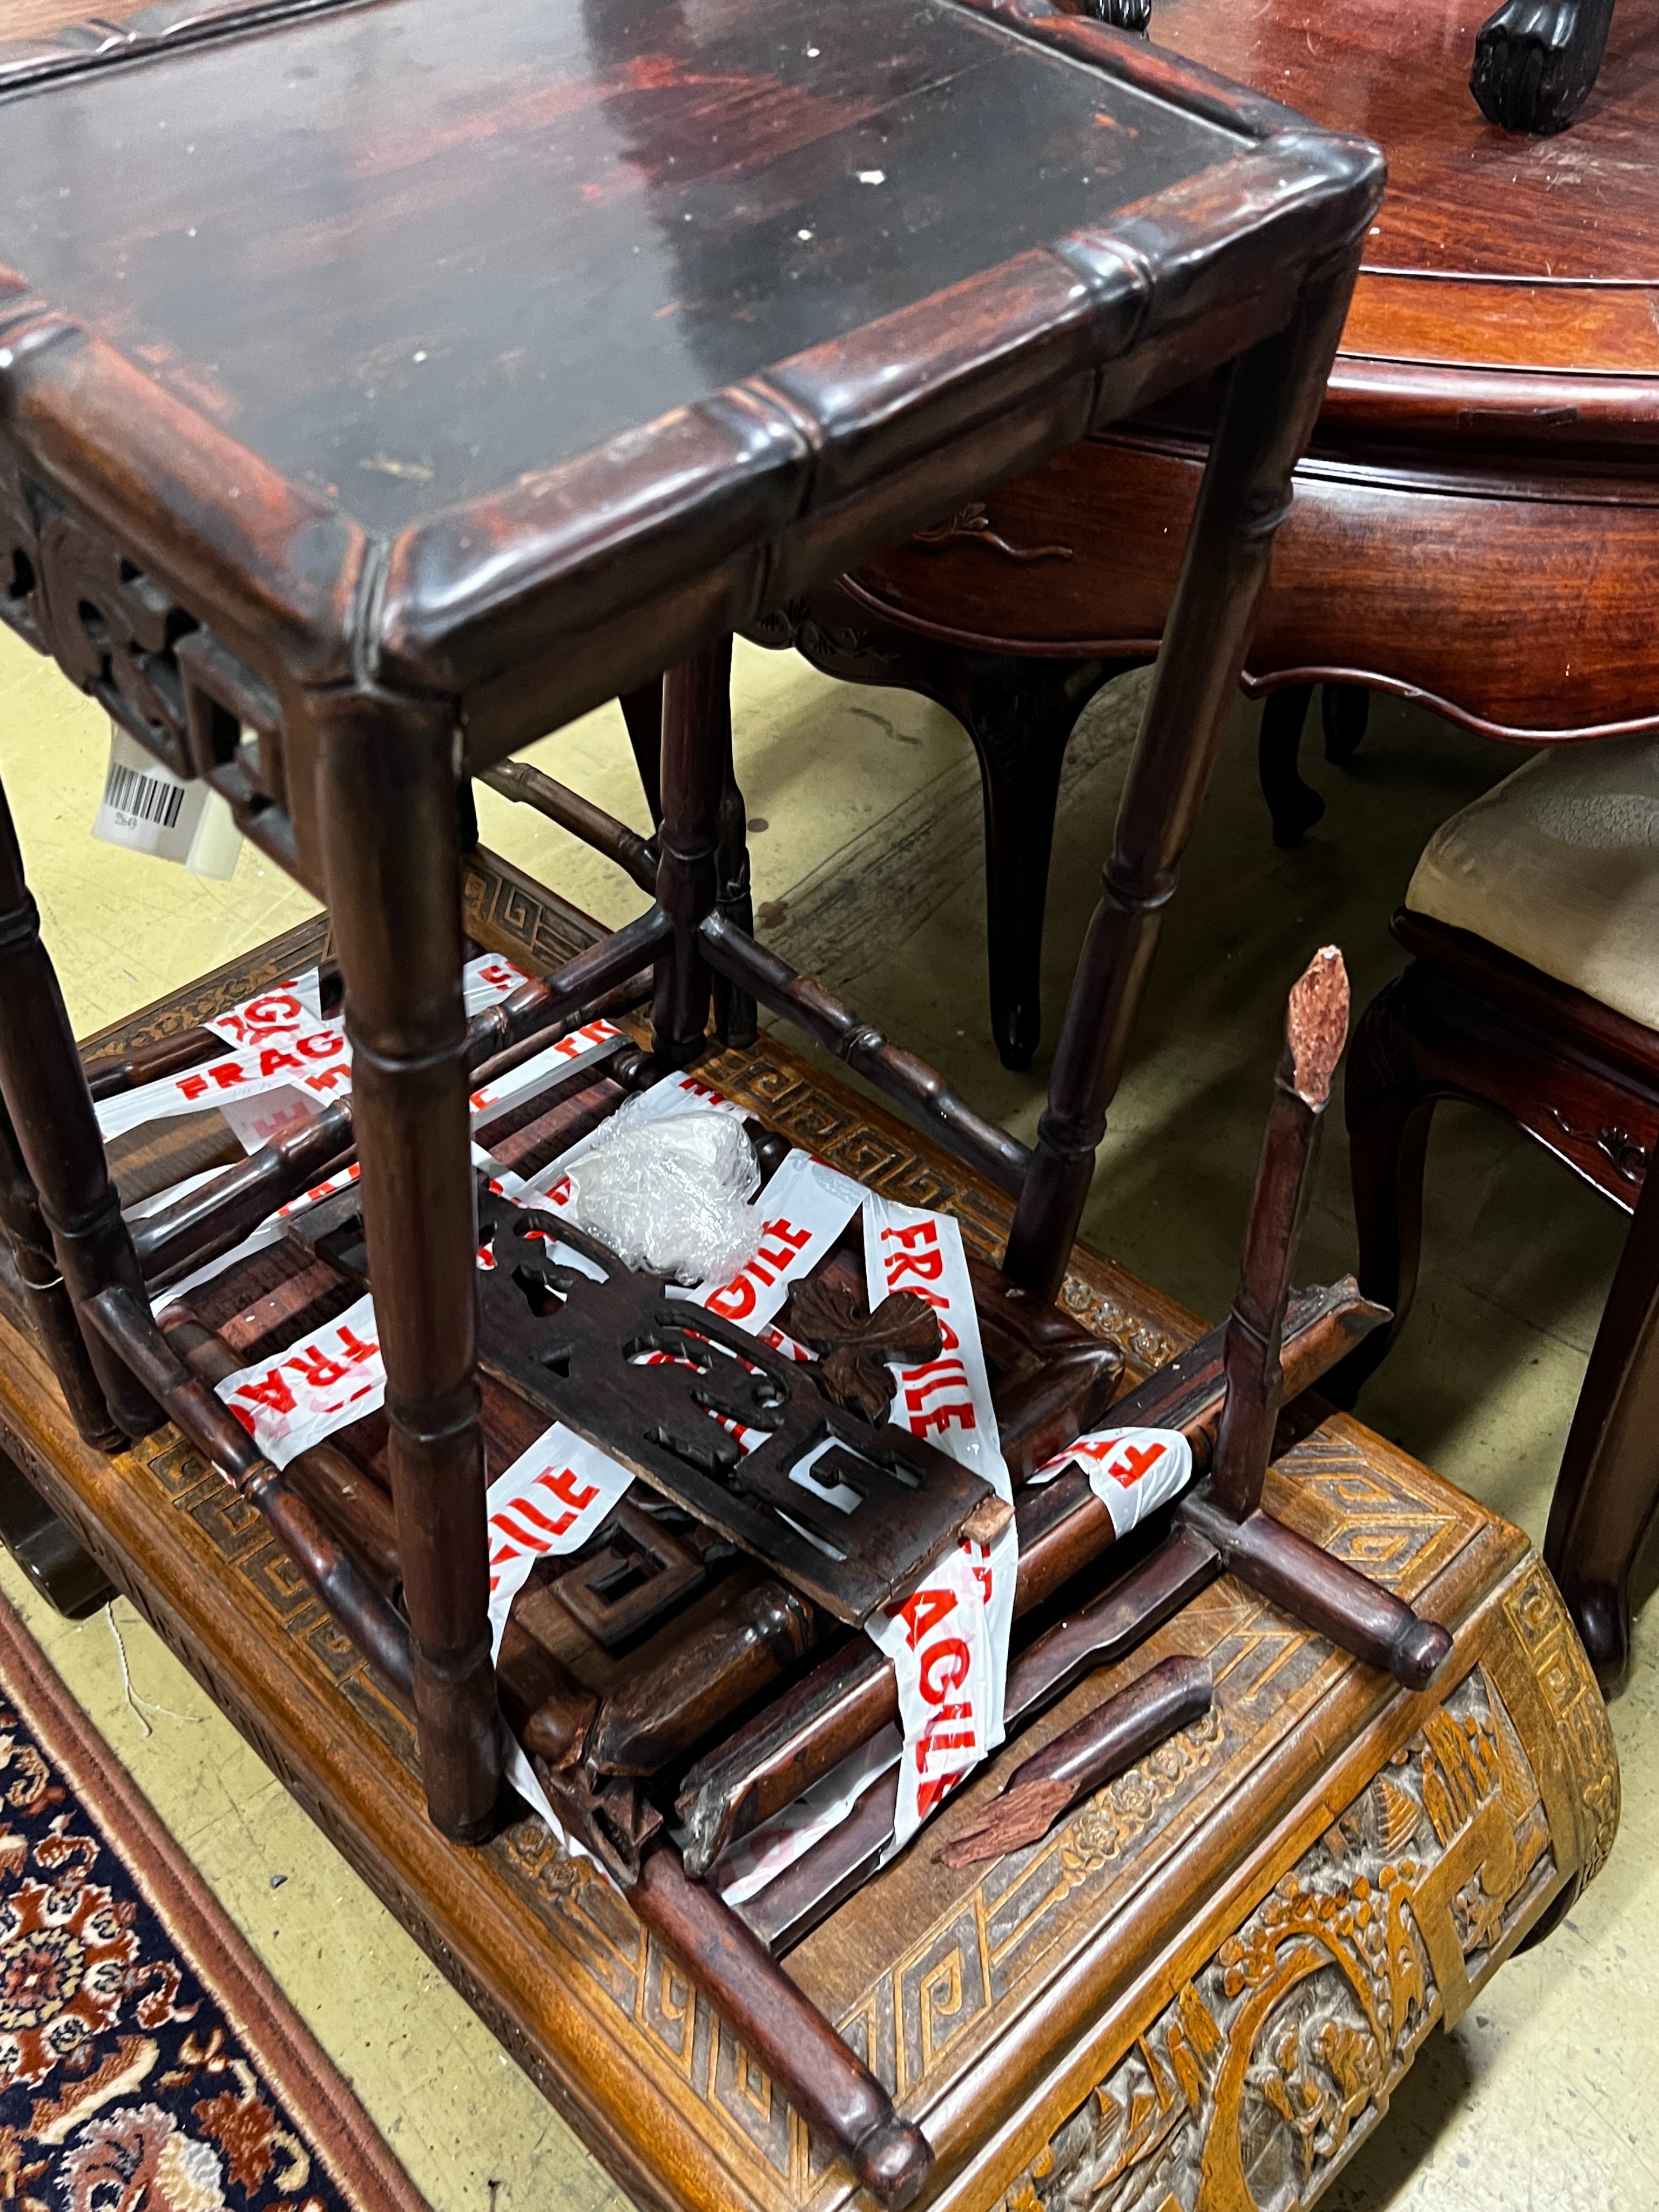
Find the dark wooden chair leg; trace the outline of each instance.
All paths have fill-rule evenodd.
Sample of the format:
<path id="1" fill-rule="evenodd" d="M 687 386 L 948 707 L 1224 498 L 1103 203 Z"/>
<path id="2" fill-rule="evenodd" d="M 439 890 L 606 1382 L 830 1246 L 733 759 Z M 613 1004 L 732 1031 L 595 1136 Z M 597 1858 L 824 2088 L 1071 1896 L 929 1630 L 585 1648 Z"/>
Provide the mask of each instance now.
<path id="1" fill-rule="evenodd" d="M 1066 746 L 1082 709 L 1103 682 L 1127 664 L 980 656 L 972 662 L 961 714 L 978 757 L 984 803 L 990 999 L 993 1034 L 1004 1066 L 1019 1071 L 1030 1066 L 1042 1038 L 1041 965 L 1045 904 L 1060 787 Z"/>
<path id="2" fill-rule="evenodd" d="M 3 791 L 0 791 L 0 1094 L 17 1142 L 24 1176 L 36 1194 L 62 1279 L 76 1310 L 106 1287 L 122 1286 L 143 1294 L 143 1279 L 110 1176 L 95 1115 L 54 969 L 40 937 L 38 910 L 27 886 L 20 847 Z M 63 1370 L 69 1401 L 93 1426 L 116 1426 L 134 1438 L 153 1431 L 165 1418 L 153 1399 L 99 1335 L 77 1322 L 88 1361 L 106 1405 L 108 1419 L 98 1425 L 94 1405 L 85 1402 L 84 1375 L 71 1354 Z"/>
<path id="3" fill-rule="evenodd" d="M 476 1370 L 477 1298 L 467 1099 L 470 1080 L 461 979 L 463 960 L 452 717 L 439 708 L 351 696 L 319 703 L 319 756 L 324 860 L 353 1052 L 353 1101 L 374 1310 L 387 1377 L 390 1473 L 414 1656 L 414 1689 L 423 1784 L 433 1822 L 454 1840 L 480 1840 L 494 1826 L 501 1781 L 500 1726 L 489 1635 L 484 1462 Z"/>
<path id="4" fill-rule="evenodd" d="M 663 679 L 658 678 L 641 689 L 622 695 L 619 701 L 653 830 L 663 817 L 660 761 L 663 719 Z"/>
<path id="5" fill-rule="evenodd" d="M 1370 693 L 1363 685 L 1326 684 L 1322 688 L 1322 720 L 1324 756 L 1327 762 L 1343 768 L 1352 763 L 1368 727 Z"/>
<path id="6" fill-rule="evenodd" d="M 1589 1361 L 1553 1495 L 1544 1550 L 1604 1692 L 1610 1696 L 1626 1685 L 1631 1662 L 1631 1576 L 1659 1510 L 1659 1176 L 1650 1171 L 1634 1212 Z"/>
<path id="7" fill-rule="evenodd" d="M 667 674 L 664 686 L 662 775 L 664 807 L 657 882 L 659 904 L 673 922 L 673 939 L 657 964 L 653 1015 L 654 1054 L 670 1066 L 685 1066 L 703 1048 L 710 1009 L 711 975 L 702 956 L 700 924 L 717 907 L 719 894 L 719 823 L 731 747 L 730 698 L 731 641 L 728 637 Z"/>
<path id="8" fill-rule="evenodd" d="M 1326 802 L 1299 775 L 1299 750 L 1314 688 L 1310 685 L 1285 685 L 1269 693 L 1264 704 L 1258 737 L 1258 778 L 1271 817 L 1273 843 L 1285 850 L 1297 846 L 1305 832 L 1323 817 Z"/>
<path id="9" fill-rule="evenodd" d="M 60 1615 L 75 1621 L 84 1619 L 106 1604 L 117 1592 L 104 1571 L 64 1523 L 52 1512 L 10 1457 L 0 1452 L 0 1540 L 29 1582 Z"/>
<path id="10" fill-rule="evenodd" d="M 1043 1300 L 1053 1300 L 1062 1282 L 1156 943 L 1163 910 L 1176 890 L 1179 865 L 1206 791 L 1239 677 L 1277 523 L 1288 509 L 1291 471 L 1311 428 L 1352 288 L 1346 272 L 1310 291 L 1292 325 L 1236 362 L 1206 468 L 1139 739 L 1118 811 L 1115 846 L 1074 980 L 1030 1173 L 1018 1202 L 1004 1265 L 1011 1278 Z"/>
<path id="11" fill-rule="evenodd" d="M 1358 1252 L 1357 1273 L 1364 1295 L 1393 1313 L 1390 1323 L 1358 1346 L 1323 1380 L 1321 1391 L 1334 1405 L 1352 1409 L 1364 1384 L 1374 1372 L 1402 1328 L 1413 1299 L 1419 1261 L 1425 1158 L 1433 1109 L 1447 1086 L 1421 1064 L 1408 1014 L 1412 970 L 1373 998 L 1357 1025 L 1345 1075 L 1345 1109 Z"/>

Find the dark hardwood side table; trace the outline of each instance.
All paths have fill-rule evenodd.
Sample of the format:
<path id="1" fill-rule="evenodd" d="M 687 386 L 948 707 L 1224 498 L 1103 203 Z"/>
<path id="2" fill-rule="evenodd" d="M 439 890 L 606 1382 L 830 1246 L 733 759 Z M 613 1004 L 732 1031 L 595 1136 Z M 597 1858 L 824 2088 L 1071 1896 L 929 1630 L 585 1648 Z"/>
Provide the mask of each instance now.
<path id="1" fill-rule="evenodd" d="M 1659 587 L 1659 283 L 1652 253 L 1659 199 L 1650 148 L 1659 121 L 1651 58 L 1659 33 L 1656 0 L 1619 0 L 1599 83 L 1569 134 L 1523 139 L 1487 125 L 1468 95 L 1464 64 L 1485 11 L 1478 0 L 1322 0 L 1316 12 L 1287 0 L 1155 0 L 1151 37 L 1185 58 L 1250 82 L 1337 129 L 1364 131 L 1383 146 L 1389 191 L 1364 241 L 1362 270 L 1286 528 L 1280 533 L 1247 662 L 1247 689 L 1268 695 L 1263 766 L 1277 836 L 1290 844 L 1323 811 L 1319 794 L 1297 775 L 1297 749 L 1312 686 L 1350 687 L 1326 731 L 1332 759 L 1351 751 L 1364 705 L 1353 689 L 1391 690 L 1492 738 L 1525 744 L 1576 741 L 1659 725 L 1652 611 Z M 1115 670 L 1152 658 L 1163 634 L 1202 462 L 1203 393 L 1100 435 L 957 510 L 942 505 L 927 528 L 774 624 L 830 673 L 927 691 L 961 717 L 978 747 L 986 783 L 994 1036 L 1010 1064 L 1028 1065 L 1041 1035 L 1036 970 L 1054 800 L 1066 739 L 1092 690 Z"/>
<path id="2" fill-rule="evenodd" d="M 480 14 L 426 0 L 167 21 L 127 52 L 16 73 L 0 99 L 0 611 L 162 760 L 221 790 L 248 836 L 328 903 L 344 987 L 353 1096 L 132 1235 L 121 1213 L 9 818 L 0 830 L 0 1090 L 73 1308 L 59 1370 L 89 1433 L 116 1443 L 172 1419 L 268 1518 L 349 1636 L 416 1710 L 428 1809 L 445 1836 L 477 1841 L 497 1820 L 501 1753 L 489 1632 L 469 1089 L 475 1068 L 645 970 L 654 972 L 654 1054 L 684 1066 L 750 993 L 813 1029 L 1018 1200 L 1003 1267 L 1012 1285 L 1050 1299 L 1060 1285 L 1142 981 L 1220 734 L 1293 464 L 1312 423 L 1382 179 L 1377 152 L 1036 0 L 854 0 L 811 27 L 775 1 L 715 13 L 642 0 L 510 0 Z M 730 634 L 1094 429 L 1208 374 L 1226 386 L 1163 661 L 1037 1142 L 1029 1152 L 749 937 L 726 690 Z M 248 1225 L 355 1143 L 384 1364 L 406 1625 L 170 1346 L 151 1317 L 147 1287 L 203 1231 Z M 527 742 L 667 670 L 657 898 L 640 920 L 469 1023 L 463 1006 L 459 787 Z M 928 2163 L 921 2134 L 767 1961 L 769 2001 L 796 2005 L 766 2060 L 878 2195 L 913 2193 Z M 732 1942 L 708 1893 L 659 1851 L 632 1893 L 640 1912 L 674 1913 L 681 1956 Z"/>

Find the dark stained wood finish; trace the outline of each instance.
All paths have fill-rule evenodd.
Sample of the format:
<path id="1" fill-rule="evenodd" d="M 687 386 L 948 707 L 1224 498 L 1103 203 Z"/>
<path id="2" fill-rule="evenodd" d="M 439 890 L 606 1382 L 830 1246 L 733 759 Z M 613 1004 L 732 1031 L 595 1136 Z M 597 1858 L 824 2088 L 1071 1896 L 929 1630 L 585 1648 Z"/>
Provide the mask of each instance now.
<path id="1" fill-rule="evenodd" d="M 1659 1510 L 1659 1462 L 1652 1449 L 1654 1400 L 1659 1389 L 1659 1208 L 1650 1166 L 1659 1145 L 1659 1040 L 1648 1030 L 1466 933 L 1402 909 L 1394 926 L 1413 963 L 1369 1005 L 1356 1031 L 1346 1097 L 1362 1279 L 1394 1310 L 1393 1323 L 1352 1355 L 1327 1386 L 1351 1405 L 1404 1325 L 1413 1298 L 1419 1263 L 1424 1165 L 1434 1108 L 1443 1098 L 1480 1105 L 1510 1121 L 1634 1218 L 1604 1311 L 1556 1482 L 1545 1551 L 1603 1687 L 1611 1694 L 1625 1686 L 1631 1662 L 1632 1578 Z"/>
<path id="2" fill-rule="evenodd" d="M 1061 1733 L 1014 1772 L 975 1827 L 958 1832 L 943 1855 L 947 1864 L 960 1866 L 997 1859 L 1041 1839 L 1061 1814 L 1088 1793 L 1130 1767 L 1179 1728 L 1201 1718 L 1211 1708 L 1214 1689 L 1209 1668 L 1203 1661 L 1178 1656 L 1163 1661 L 1114 1698 Z"/>
<path id="3" fill-rule="evenodd" d="M 1650 56 L 1659 31 L 1656 0 L 1620 0 L 1597 88 L 1564 137 L 1528 140 L 1489 127 L 1468 97 L 1466 65 L 1485 11 L 1480 1 L 1160 0 L 1152 36 L 1178 52 L 1255 85 L 1334 127 L 1367 131 L 1389 155 L 1390 188 L 1373 225 L 1324 403 L 1276 546 L 1246 665 L 1251 690 L 1332 680 L 1397 692 L 1488 736 L 1520 742 L 1565 741 L 1659 726 L 1651 609 L 1659 602 L 1659 513 L 1652 465 L 1659 435 L 1658 198 L 1647 155 L 1659 123 Z M 944 702 L 970 727 L 987 779 L 992 879 L 1045 876 L 1053 808 L 1032 813 L 1065 739 L 1042 690 L 1044 663 L 1075 669 L 1150 658 L 1164 632 L 1203 460 L 1193 431 L 1213 413 L 1213 397 L 1197 392 L 1124 431 L 1105 432 L 990 493 L 969 526 L 921 533 L 856 571 L 850 614 L 841 593 L 813 592 L 796 612 L 803 651 L 835 672 L 836 637 L 868 632 L 886 657 L 860 668 L 860 681 L 908 685 Z M 993 1034 L 1012 1065 L 1026 1065 L 1037 1040 L 1033 1012 L 1040 913 L 1009 915 L 992 901 Z M 988 761 L 966 691 L 978 655 L 1037 659 L 1021 698 L 1026 737 L 1006 736 Z M 1279 803 L 1274 830 L 1291 843 L 1315 816 Z"/>
<path id="4" fill-rule="evenodd" d="M 1011 1890 L 1001 1874 L 951 1873 L 913 1853 L 837 1908 L 790 1956 L 790 1978 L 936 2146 L 945 2203 L 976 2212 L 1057 2171 L 1087 2197 L 1118 2153 L 1085 2124 L 1097 2086 L 1126 2110 L 1138 2038 L 1194 2022 L 1218 1945 L 1259 1923 L 1289 1875 L 1327 1926 L 1362 1878 L 1374 1894 L 1401 1883 L 1409 1923 L 1432 1948 L 1428 2018 L 1460 2013 L 1507 1953 L 1601 1863 L 1617 1819 L 1617 1784 L 1603 1711 L 1551 1590 L 1519 1537 L 1352 1423 L 1332 1420 L 1269 1474 L 1267 1502 L 1302 1532 L 1351 1559 L 1386 1556 L 1391 1587 L 1457 1625 L 1458 1660 L 1427 1699 L 1404 1699 L 1223 1579 L 1203 1607 L 1164 1628 L 1134 1672 L 1181 1652 L 1211 1661 L 1218 1711 L 1061 1824 Z M 171 1429 L 113 1465 L 78 1445 L 32 1347 L 6 1328 L 0 1335 L 0 1431 L 76 1527 L 640 2201 L 717 2212 L 789 2212 L 848 2202 L 852 2175 L 743 2048 L 749 2037 L 678 1975 L 659 1940 L 527 1816 L 483 1850 L 457 1853 L 422 1819 L 412 1730 L 255 1519 Z M 770 1042 L 709 1065 L 726 1094 L 894 1196 L 956 1211 L 971 1250 L 988 1257 L 1008 1221 L 997 1194 Z M 1117 1338 L 1135 1375 L 1191 1343 L 1196 1322 L 1080 1249 L 1065 1291 L 1065 1311 Z M 1379 1776 L 1415 1795 L 1428 1760 L 1449 1756 L 1469 1786 L 1444 1834 L 1424 1826 L 1402 1863 L 1322 1854 L 1334 1807 L 1353 1839 L 1376 1832 Z M 468 928 L 493 949 L 556 962 L 573 950 L 557 902 L 500 867 L 468 864 Z M 1244 2118 L 1229 2080 L 1253 2063 L 1256 2029 L 1223 2006 L 1212 2014 L 1222 2069 L 1212 2092 L 1195 2087 L 1180 2185 L 1190 2196 L 1202 2162 L 1235 2170 Z M 1080 1686 L 939 1815 L 939 1844 L 1030 1753 L 1125 1685 L 1122 1668 Z M 1499 1915 L 1481 1950 L 1460 1950 L 1452 1901 L 1476 1872 Z M 1177 1361 L 1164 1389 L 1215 1388 L 1214 1347 Z M 224 977 L 217 1006 L 299 964 L 290 943 L 280 963 Z M 1376 2096 L 1395 2087 L 1420 2039 L 1403 2024 Z M 988 1913 L 1000 1930 L 992 1979 L 975 1982 Z M 942 1975 L 960 1977 L 959 2014 L 927 1996 Z M 122 1048 L 156 1031 L 142 1018 L 119 1040 Z M 1152 2169 L 1132 2149 L 1129 2179 Z"/>
<path id="5" fill-rule="evenodd" d="M 1315 414 L 1382 176 L 1376 150 L 1031 0 L 851 0 L 811 46 L 780 0 L 713 17 L 664 0 L 514 0 L 465 20 L 435 0 L 305 13 L 0 93 L 0 611 L 159 757 L 223 791 L 249 835 L 327 901 L 354 1058 L 349 1132 L 361 1158 L 361 1233 L 324 1207 L 300 1231 L 325 1256 L 337 1230 L 372 1278 L 386 1377 L 384 1456 L 406 1622 L 152 1320 L 10 838 L 0 840 L 3 1093 L 108 1394 L 130 1369 L 277 1533 L 307 1583 L 414 1710 L 428 1813 L 445 1838 L 482 1844 L 506 1814 L 489 1622 L 479 1303 L 491 1316 L 491 1369 L 622 1455 L 701 1522 L 779 1562 L 822 1608 L 854 1624 L 1001 1501 L 890 1425 L 857 1433 L 860 1457 L 928 1479 L 868 1485 L 860 1541 L 835 1569 L 743 1521 L 744 1496 L 817 1519 L 764 1443 L 722 1484 L 691 1481 L 713 1425 L 665 1441 L 684 1371 L 625 1364 L 628 1333 L 696 1346 L 649 1278 L 562 1290 L 544 1244 L 480 1274 L 466 1096 L 473 1069 L 654 965 L 652 1073 L 706 1055 L 708 1014 L 734 1050 L 754 1035 L 746 863 L 727 699 L 731 631 L 985 486 L 1205 374 L 1230 370 L 1164 663 L 1033 1158 L 797 978 L 781 988 L 1020 1194 L 1004 1266 L 1040 1309 L 1062 1289 L 1088 1172 L 1158 925 L 1212 759 L 1293 465 Z M 653 911 L 469 1023 L 460 992 L 466 785 L 522 741 L 619 692 L 662 805 Z M 635 1779 L 570 1755 L 590 1725 L 580 1671 L 553 1653 L 519 1711 L 556 1707 L 550 1798 L 755 2053 L 878 2197 L 907 2202 L 933 2156 L 921 2130 L 708 1890 L 688 1884 L 659 1802 Z M 793 1364 L 739 1336 L 757 1378 L 729 1407 L 798 1449 L 847 1419 Z M 271 1201 L 301 1163 L 274 1155 L 232 1179 L 235 1205 Z M 154 1233 L 153 1262 L 212 1241 L 204 1200 Z M 725 1650 L 697 1661 L 703 1726 L 745 1657 Z M 651 758 L 649 684 L 665 670 L 659 758 Z M 572 1352 L 588 1309 L 603 1343 Z"/>
<path id="6" fill-rule="evenodd" d="M 1212 1465 L 1210 1493 L 1223 1508 L 1241 1519 L 1258 1507 L 1282 1399 L 1282 1336 L 1295 1258 L 1311 1191 L 1317 1141 L 1336 1064 L 1346 1041 L 1350 996 L 1346 968 L 1334 947 L 1318 951 L 1289 996 L 1285 1051 L 1275 1078 L 1242 1256 L 1238 1289 L 1226 1325 L 1223 1353 L 1225 1393 Z"/>

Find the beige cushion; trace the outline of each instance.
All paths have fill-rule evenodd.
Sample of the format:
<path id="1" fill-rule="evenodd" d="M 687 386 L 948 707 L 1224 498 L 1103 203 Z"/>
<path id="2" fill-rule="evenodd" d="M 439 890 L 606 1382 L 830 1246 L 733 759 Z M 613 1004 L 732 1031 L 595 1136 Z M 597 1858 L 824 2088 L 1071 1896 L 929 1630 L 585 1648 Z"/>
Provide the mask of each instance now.
<path id="1" fill-rule="evenodd" d="M 1405 902 L 1413 911 L 1470 932 L 1650 1028 L 1659 1029 L 1659 736 L 1547 748 L 1437 830 L 1419 860 Z"/>

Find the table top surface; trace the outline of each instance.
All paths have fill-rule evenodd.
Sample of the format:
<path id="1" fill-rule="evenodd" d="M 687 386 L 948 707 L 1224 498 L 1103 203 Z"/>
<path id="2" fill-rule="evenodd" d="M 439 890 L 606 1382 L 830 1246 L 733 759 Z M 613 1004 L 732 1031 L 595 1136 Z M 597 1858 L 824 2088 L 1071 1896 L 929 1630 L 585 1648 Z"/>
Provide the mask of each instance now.
<path id="1" fill-rule="evenodd" d="M 1605 377 L 1659 377 L 1659 0 L 1618 0 L 1601 75 L 1579 118 L 1565 134 L 1540 139 L 1504 132 L 1486 123 L 1468 88 L 1476 34 L 1492 4 L 1488 0 L 1154 0 L 1153 36 L 1171 50 L 1282 100 L 1333 129 L 1360 131 L 1381 143 L 1389 163 L 1389 191 L 1365 243 L 1363 271 L 1342 349 L 1344 356 Z"/>
<path id="2" fill-rule="evenodd" d="M 331 11 L 161 60 L 87 75 L 14 100 L 0 128 L 0 258 L 299 483 L 343 504 L 368 530 L 392 532 L 572 456 L 1077 228 L 1107 225 L 1120 208 L 1243 149 L 1245 138 L 1051 56 L 1032 54 L 987 20 L 939 5 L 843 0 L 828 12 L 756 4 L 691 10 L 649 0 L 500 0 L 487 8 L 401 0 Z"/>
<path id="3" fill-rule="evenodd" d="M 774 0 L 497 0 L 462 10 L 439 0 L 197 10 L 165 0 L 109 27 L 65 27 L 64 0 L 14 0 L 0 18 L 0 343 L 27 320 L 21 290 L 76 326 L 67 349 L 103 363 L 101 409 L 81 368 L 24 370 L 77 388 L 34 409 L 13 395 L 15 437 L 103 507 L 127 504 L 149 460 L 112 453 L 112 422 L 140 446 L 151 413 L 155 469 L 173 477 L 180 445 L 198 446 L 195 489 L 152 483 L 145 499 L 173 532 L 204 536 L 203 507 L 313 514 L 382 544 L 438 526 L 442 554 L 419 588 L 448 609 L 501 598 L 501 550 L 645 497 L 709 507 L 738 477 L 772 484 L 773 520 L 863 491 L 998 407 L 1006 414 L 1204 313 L 1214 325 L 1206 367 L 1259 334 L 1264 242 L 1292 273 L 1333 248 L 1376 185 L 1370 150 L 1310 134 L 1297 117 L 1035 0 L 849 0 L 811 20 Z M 896 422 L 915 427 L 910 445 L 877 447 Z M 219 573 L 237 568 L 217 513 Z M 942 477 L 926 499 L 943 510 L 956 489 Z"/>

